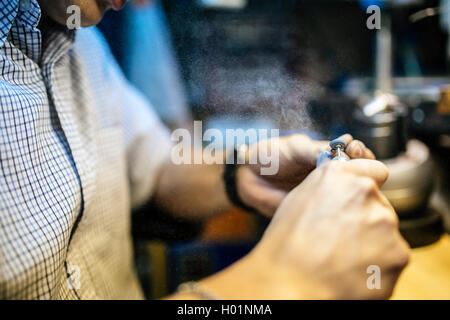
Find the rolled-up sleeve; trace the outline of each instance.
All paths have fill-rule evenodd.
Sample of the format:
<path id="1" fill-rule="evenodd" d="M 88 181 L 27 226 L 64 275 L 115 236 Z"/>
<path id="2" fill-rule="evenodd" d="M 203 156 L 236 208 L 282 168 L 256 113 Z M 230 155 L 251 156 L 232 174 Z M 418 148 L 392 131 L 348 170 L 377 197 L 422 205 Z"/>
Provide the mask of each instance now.
<path id="1" fill-rule="evenodd" d="M 130 182 L 131 198 L 133 207 L 139 206 L 151 197 L 154 190 L 160 168 L 168 159 L 170 152 L 171 143 L 169 131 L 161 122 L 156 114 L 151 108 L 146 100 L 133 87 L 128 86 L 127 90 L 124 90 L 124 103 L 123 112 L 125 139 L 127 154 L 127 163 Z"/>

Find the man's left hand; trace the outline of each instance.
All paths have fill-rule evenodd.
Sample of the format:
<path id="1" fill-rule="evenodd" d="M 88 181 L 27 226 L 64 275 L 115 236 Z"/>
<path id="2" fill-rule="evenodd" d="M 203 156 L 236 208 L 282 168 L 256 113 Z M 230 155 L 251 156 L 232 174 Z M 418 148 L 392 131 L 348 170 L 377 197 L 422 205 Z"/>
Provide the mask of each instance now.
<path id="1" fill-rule="evenodd" d="M 279 167 L 278 172 L 274 175 L 260 175 L 261 164 L 250 164 L 241 166 L 238 170 L 237 175 L 237 188 L 241 201 L 265 215 L 271 217 L 287 194 L 291 190 L 302 182 L 311 171 L 315 169 L 317 159 L 321 151 L 329 150 L 329 142 L 325 141 L 316 141 L 311 139 L 305 135 L 298 134 L 280 138 L 275 141 L 266 140 L 254 145 L 250 146 L 248 151 L 249 157 L 253 153 L 258 152 L 259 148 L 278 147 L 279 153 L 279 159 L 274 159 L 279 161 Z M 339 138 L 346 141 L 347 146 L 345 151 L 348 156 L 353 159 L 358 158 L 375 159 L 374 154 L 361 141 L 355 140 L 348 133 Z"/>

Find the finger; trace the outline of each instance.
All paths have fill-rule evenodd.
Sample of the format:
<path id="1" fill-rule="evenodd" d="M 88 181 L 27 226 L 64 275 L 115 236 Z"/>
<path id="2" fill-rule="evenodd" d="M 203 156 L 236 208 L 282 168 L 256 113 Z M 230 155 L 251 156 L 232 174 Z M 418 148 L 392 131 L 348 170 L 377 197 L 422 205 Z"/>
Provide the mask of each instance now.
<path id="1" fill-rule="evenodd" d="M 288 193 L 289 192 L 279 189 L 275 188 L 265 183 L 265 181 L 260 181 L 260 183 L 253 185 L 251 190 L 248 191 L 247 195 L 247 199 L 253 204 L 252 207 L 253 207 L 265 216 L 271 218 L 281 203 Z"/>
<path id="2" fill-rule="evenodd" d="M 259 192 L 258 193 L 263 201 L 258 202 L 254 205 L 255 209 L 256 209 L 265 216 L 269 218 L 273 217 L 274 214 L 288 193 L 286 191 L 269 187 L 265 188 L 262 185 L 256 188 L 255 192 Z"/>
<path id="3" fill-rule="evenodd" d="M 352 173 L 357 175 L 369 177 L 375 180 L 379 187 L 383 185 L 387 179 L 389 174 L 387 167 L 381 162 L 376 160 L 364 159 L 353 159 L 346 162 L 342 162 L 343 168 L 352 172 Z"/>
<path id="4" fill-rule="evenodd" d="M 344 134 L 337 138 L 343 140 L 344 140 L 347 146 L 353 141 L 353 136 L 349 134 Z"/>
<path id="5" fill-rule="evenodd" d="M 313 140 L 307 136 L 300 134 L 295 135 L 289 136 L 286 140 L 288 146 L 288 158 L 292 159 L 297 163 L 304 169 L 305 166 L 309 166 L 311 170 L 314 168 L 318 157 L 321 152 L 329 148 L 329 141 L 319 141 Z"/>
<path id="6" fill-rule="evenodd" d="M 320 153 L 322 151 L 329 150 L 329 146 L 330 142 L 328 141 L 320 140 L 316 140 L 315 142 L 314 140 L 316 147 L 316 152 Z"/>
<path id="7" fill-rule="evenodd" d="M 287 194 L 287 192 L 272 186 L 271 184 L 261 177 L 252 173 L 251 170 L 246 170 L 246 168 L 241 168 L 238 173 L 239 175 L 238 180 L 242 181 L 246 181 L 246 186 L 238 185 L 238 192 L 244 202 L 257 210 L 267 217 L 272 217 L 274 213 Z"/>
<path id="8" fill-rule="evenodd" d="M 375 160 L 375 156 L 371 150 L 366 147 L 364 143 L 358 140 L 354 140 L 353 136 L 349 134 L 345 134 L 341 136 L 338 138 L 344 140 L 347 146 L 345 150 L 346 154 L 350 156 L 352 158 L 363 158 Z"/>
<path id="9" fill-rule="evenodd" d="M 311 157 L 312 161 L 314 164 L 315 165 L 318 163 L 319 159 L 322 155 L 323 152 L 329 150 L 329 141 L 325 141 L 319 140 L 318 141 L 314 141 L 314 148 L 312 148 L 312 153 Z"/>
<path id="10" fill-rule="evenodd" d="M 365 146 L 364 143 L 358 140 L 352 140 L 347 146 L 345 150 L 345 152 L 349 157 L 353 159 L 358 158 L 362 158 L 375 160 L 375 156 L 372 151 Z"/>

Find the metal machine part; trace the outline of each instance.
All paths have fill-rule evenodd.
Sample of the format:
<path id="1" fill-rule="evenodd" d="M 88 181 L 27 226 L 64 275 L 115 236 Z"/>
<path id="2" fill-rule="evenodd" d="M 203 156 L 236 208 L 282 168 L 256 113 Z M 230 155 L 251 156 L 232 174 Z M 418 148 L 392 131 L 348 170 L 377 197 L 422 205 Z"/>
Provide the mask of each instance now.
<path id="1" fill-rule="evenodd" d="M 430 198 L 434 188 L 434 184 L 433 165 L 428 147 L 423 143 L 417 140 L 410 140 L 407 145 L 406 152 L 395 158 L 383 161 L 389 170 L 389 178 L 381 189 L 383 193 L 393 206 L 400 219 L 399 227 L 402 235 L 407 240 L 411 247 L 418 247 L 430 244 L 438 240 L 443 232 L 442 217 L 433 205 L 430 205 Z"/>
<path id="2" fill-rule="evenodd" d="M 384 92 L 392 92 L 392 42 L 391 21 L 390 12 L 384 12 L 381 29 L 377 30 L 376 37 L 376 48 L 375 71 L 375 82 L 376 90 Z"/>
<path id="3" fill-rule="evenodd" d="M 363 111 L 365 109 L 357 109 L 354 114 L 355 124 L 355 136 L 362 141 L 373 151 L 377 158 L 382 160 L 396 157 L 406 150 L 407 136 L 406 132 L 407 112 L 407 108 L 400 104 L 399 104 L 394 107 L 385 108 L 381 111 L 370 116 L 366 116 Z"/>
<path id="4" fill-rule="evenodd" d="M 417 140 L 410 140 L 407 145 L 406 152 L 399 156 L 393 159 L 385 160 L 384 163 L 387 167 L 389 171 L 389 178 L 383 186 L 381 190 L 391 203 L 400 217 L 412 217 L 422 212 L 427 206 L 429 198 L 433 189 L 433 166 L 428 147 L 423 143 Z"/>
<path id="5" fill-rule="evenodd" d="M 374 98 L 364 105 L 362 109 L 363 114 L 367 117 L 370 117 L 375 115 L 381 112 L 385 112 L 393 106 L 395 106 L 399 104 L 399 102 L 398 97 L 392 94 L 386 93 L 382 93 L 384 94 L 379 94 Z"/>
<path id="6" fill-rule="evenodd" d="M 412 248 L 420 247 L 428 245 L 433 243 L 439 240 L 441 236 L 444 232 L 443 223 L 441 214 L 433 208 L 429 208 L 424 211 L 422 215 L 414 219 L 400 219 L 399 226 L 400 232 L 402 235 Z"/>

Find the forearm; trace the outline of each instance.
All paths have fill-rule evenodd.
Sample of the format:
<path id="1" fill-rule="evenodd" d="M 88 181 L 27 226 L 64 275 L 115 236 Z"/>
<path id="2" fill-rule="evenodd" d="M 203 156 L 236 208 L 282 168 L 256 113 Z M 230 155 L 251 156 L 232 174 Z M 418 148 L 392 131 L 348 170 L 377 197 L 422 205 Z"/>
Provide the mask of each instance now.
<path id="1" fill-rule="evenodd" d="M 282 299 L 301 299 L 306 297 L 298 293 L 298 285 L 295 280 L 298 277 L 290 272 L 283 272 L 273 273 L 271 267 L 272 263 L 266 259 L 262 259 L 251 253 L 250 254 L 222 271 L 198 282 L 198 284 L 202 291 L 209 294 L 207 296 L 194 292 L 178 292 L 166 298 L 172 300 L 199 300 L 208 299 L 208 296 L 213 296 L 218 299 L 231 300 L 259 300 Z"/>
<path id="2" fill-rule="evenodd" d="M 200 300 L 211 299 L 208 297 L 212 296 L 218 299 L 234 300 L 235 299 L 257 299 L 262 291 L 257 289 L 256 283 L 253 283 L 252 277 L 245 276 L 246 271 L 241 260 L 218 273 L 211 276 L 198 282 L 198 286 L 201 288 L 201 292 L 189 291 L 181 292 L 177 292 L 165 298 L 171 300 Z"/>
<path id="3" fill-rule="evenodd" d="M 156 191 L 154 197 L 155 202 L 161 207 L 174 215 L 186 218 L 201 218 L 223 212 L 229 209 L 231 205 L 226 195 L 224 183 L 222 178 L 224 166 L 216 164 L 210 165 L 205 164 L 179 165 L 175 165 L 170 162 L 162 168 Z"/>

